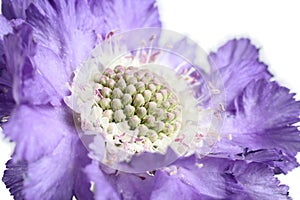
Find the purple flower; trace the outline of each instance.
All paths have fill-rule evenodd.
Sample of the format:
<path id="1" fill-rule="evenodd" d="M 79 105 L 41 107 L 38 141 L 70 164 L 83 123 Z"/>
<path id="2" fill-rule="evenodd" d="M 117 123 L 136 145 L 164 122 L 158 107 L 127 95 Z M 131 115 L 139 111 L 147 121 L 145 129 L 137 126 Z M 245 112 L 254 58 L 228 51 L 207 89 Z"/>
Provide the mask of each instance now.
<path id="1" fill-rule="evenodd" d="M 179 103 L 182 97 L 173 95 L 178 91 L 157 77 L 155 73 L 117 65 L 112 71 L 107 67 L 94 83 L 98 86 L 90 91 L 95 96 L 87 96 L 89 90 L 80 88 L 81 79 L 78 67 L 88 59 L 97 45 L 105 43 L 116 32 L 124 32 L 136 28 L 161 27 L 155 1 L 86 1 L 82 0 L 66 2 L 62 1 L 17 1 L 3 0 L 2 6 L 3 14 L 0 18 L 0 117 L 5 135 L 17 144 L 2 179 L 15 199 L 71 199 L 73 195 L 78 199 L 271 199 L 288 199 L 288 187 L 281 184 L 273 175 L 287 172 L 299 166 L 295 157 L 300 150 L 300 141 L 299 132 L 294 124 L 299 122 L 300 104 L 287 89 L 270 80 L 272 76 L 265 65 L 258 58 L 258 49 L 247 39 L 231 40 L 214 53 L 208 55 L 209 64 L 216 67 L 206 74 L 204 81 L 196 71 L 191 71 L 192 65 L 180 65 L 180 59 L 172 59 L 168 56 L 156 58 L 156 52 L 147 51 L 143 52 L 131 52 L 133 57 L 142 54 L 139 64 L 145 64 L 145 60 L 167 62 L 173 66 L 182 66 L 177 71 L 180 75 L 188 74 L 187 79 L 193 88 L 196 97 L 202 97 L 203 109 L 214 103 L 209 93 L 218 92 L 212 85 L 207 89 L 205 82 L 219 83 L 216 77 L 221 77 L 226 97 L 224 102 L 221 95 L 215 97 L 220 112 L 213 114 L 224 116 L 223 126 L 210 153 L 203 157 L 199 157 L 194 150 L 189 156 L 182 156 L 175 161 L 150 171 L 130 172 L 115 170 L 114 160 L 127 163 L 128 158 L 135 167 L 146 167 L 156 162 L 161 163 L 178 153 L 170 151 L 171 139 L 181 141 L 179 130 L 194 128 L 184 123 L 196 116 Z M 81 116 L 79 129 L 97 131 L 101 129 L 107 142 L 103 147 L 93 139 L 91 149 L 85 147 L 78 133 L 77 116 Z M 116 132 L 115 126 L 109 127 L 112 121 L 122 124 L 125 120 L 131 132 L 144 135 L 137 135 L 134 142 L 125 148 L 126 134 Z M 172 47 L 190 58 L 197 56 L 186 51 L 189 41 L 181 40 Z M 186 96 L 188 105 L 198 107 L 198 102 Z M 89 103 L 97 97 L 99 112 Z M 67 105 L 66 97 L 72 95 L 77 101 Z M 127 41 L 129 47 L 139 38 L 138 34 Z M 97 160 L 103 153 L 107 152 L 104 164 Z M 147 148 L 147 150 L 141 159 L 134 156 Z M 99 127 L 94 119 L 100 119 Z M 89 77 L 84 73 L 83 78 Z M 112 167 L 108 167 L 112 160 Z"/>

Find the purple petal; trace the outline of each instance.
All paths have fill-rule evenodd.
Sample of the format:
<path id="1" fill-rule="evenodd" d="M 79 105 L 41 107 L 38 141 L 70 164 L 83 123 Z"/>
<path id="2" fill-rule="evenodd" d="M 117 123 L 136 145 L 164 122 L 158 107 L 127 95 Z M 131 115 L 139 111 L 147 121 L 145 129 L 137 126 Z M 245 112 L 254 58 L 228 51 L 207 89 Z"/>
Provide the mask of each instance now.
<path id="1" fill-rule="evenodd" d="M 10 193 L 14 196 L 14 199 L 19 200 L 23 200 L 24 198 L 24 196 L 22 192 L 24 181 L 24 177 L 26 176 L 27 168 L 27 163 L 23 161 L 21 161 L 14 163 L 13 160 L 9 160 L 6 164 L 7 169 L 5 171 L 2 180 L 5 184 L 7 188 L 9 188 Z"/>
<path id="2" fill-rule="evenodd" d="M 3 36 L 7 34 L 12 32 L 12 28 L 8 21 L 1 15 L 0 16 L 0 124 L 1 124 L 7 120 L 3 119 L 2 121 L 2 118 L 8 116 L 13 108 L 14 106 L 14 102 L 12 94 L 12 78 L 6 67 L 6 61 L 4 53 L 3 40 Z"/>
<path id="3" fill-rule="evenodd" d="M 258 163 L 254 163 L 246 164 L 242 161 L 236 161 L 228 170 L 225 174 L 230 178 L 234 178 L 235 182 L 227 182 L 227 190 L 231 191 L 233 199 L 260 199 L 271 200 L 276 199 L 280 200 L 286 199 L 290 199 L 288 196 L 288 187 L 280 184 L 279 180 L 275 178 L 272 170 L 265 165 Z"/>
<path id="4" fill-rule="evenodd" d="M 13 112 L 11 117 L 8 122 L 3 126 L 4 132 L 11 139 L 16 142 L 15 154 L 15 158 L 23 160 L 24 159 L 30 161 L 36 160 L 52 152 L 54 148 L 58 145 L 60 141 L 66 134 L 70 134 L 70 131 L 73 131 L 67 120 L 63 109 L 59 108 L 53 108 L 49 106 L 40 107 L 32 107 L 23 105 L 16 108 Z"/>
<path id="5" fill-rule="evenodd" d="M 3 14 L 6 18 L 10 20 L 13 19 L 20 18 L 25 19 L 25 10 L 32 1 L 33 0 L 13 0 L 15 1 L 9 0 L 2 0 L 2 3 L 1 8 Z"/>
<path id="6" fill-rule="evenodd" d="M 149 199 L 154 185 L 154 181 L 153 183 L 154 178 L 145 173 L 144 174 L 140 174 L 128 173 L 117 172 L 116 174 L 112 174 L 108 175 L 108 179 L 118 193 L 120 195 L 121 199 L 140 200 L 145 200 Z"/>
<path id="7" fill-rule="evenodd" d="M 60 66 L 63 71 L 63 67 L 68 71 L 68 75 L 71 75 L 71 73 L 81 62 L 85 60 L 95 46 L 97 37 L 94 31 L 95 27 L 101 23 L 101 18 L 98 19 L 93 17 L 87 4 L 85 1 L 71 2 L 67 4 L 65 1 L 54 1 L 50 2 L 46 1 L 39 1 L 33 4 L 30 4 L 26 11 L 26 21 L 31 24 L 34 30 L 33 35 L 40 44 L 50 49 L 64 61 L 64 66 Z"/>
<path id="8" fill-rule="evenodd" d="M 283 173 L 285 174 L 300 165 L 297 163 L 297 159 L 293 156 L 286 155 L 285 153 L 279 150 L 275 149 L 262 149 L 264 150 L 250 151 L 239 155 L 237 156 L 241 156 L 236 159 L 245 159 L 245 160 L 268 164 L 270 166 L 274 167 L 274 173 L 279 174 Z"/>
<path id="9" fill-rule="evenodd" d="M 93 163 L 89 165 L 85 168 L 85 172 L 91 181 L 93 181 L 95 185 L 94 192 L 94 198 L 98 200 L 104 200 L 109 199 L 113 200 L 115 199 L 119 199 L 118 195 L 111 185 L 110 185 L 108 181 L 101 170 L 100 169 L 99 165 L 95 160 Z"/>
<path id="10" fill-rule="evenodd" d="M 38 69 L 39 64 L 44 64 L 46 63 L 35 63 L 35 59 L 31 58 L 36 54 L 37 46 L 32 37 L 32 31 L 31 27 L 23 23 L 15 28 L 15 34 L 10 34 L 4 37 L 4 48 L 7 64 L 8 72 L 13 75 L 14 83 L 14 98 L 17 103 L 44 104 L 50 103 L 54 105 L 59 105 L 62 98 L 59 89 L 61 88 L 56 88 L 51 84 L 51 80 L 49 80 L 53 74 L 42 74 L 44 68 L 43 69 L 43 65 L 40 72 Z M 44 52 L 39 52 L 36 59 L 38 60 L 38 56 Z M 55 58 L 49 54 L 48 58 Z M 51 64 L 57 60 L 54 60 L 48 63 Z M 50 68 L 52 66 L 46 65 Z"/>
<path id="11" fill-rule="evenodd" d="M 158 195 L 159 199 L 168 199 L 172 198 L 179 199 L 190 199 L 189 196 L 194 197 L 194 199 L 247 199 L 251 200 L 258 199 L 264 199 L 268 200 L 279 199 L 288 199 L 288 188 L 285 186 L 279 185 L 279 181 L 275 178 L 272 170 L 266 165 L 258 163 L 247 163 L 243 161 L 236 161 L 220 158 L 206 157 L 198 160 L 192 157 L 175 162 L 176 167 L 174 171 L 164 170 L 156 173 L 160 174 L 156 177 L 155 188 L 152 194 L 154 198 Z M 175 195 L 171 194 L 174 190 Z M 172 192 L 168 192 L 173 188 Z M 184 193 L 185 190 L 188 193 Z"/>
<path id="12" fill-rule="evenodd" d="M 1 15 L 0 16 L 0 40 L 3 40 L 3 36 L 7 34 L 12 32 L 12 28 L 10 24 L 9 25 L 9 20 L 8 22 L 6 18 Z"/>
<path id="13" fill-rule="evenodd" d="M 82 145 L 77 136 L 73 135 L 69 135 L 64 137 L 56 148 L 49 154 L 34 162 L 28 163 L 28 170 L 26 178 L 25 177 L 23 192 L 26 199 L 43 199 L 47 200 L 56 199 L 71 199 L 73 194 L 82 199 L 92 199 L 92 195 L 90 191 L 89 192 L 90 184 L 82 169 L 90 162 L 86 155 L 87 153 L 85 149 Z"/>
<path id="14" fill-rule="evenodd" d="M 159 19 L 159 15 L 155 0 L 143 1 L 139 1 L 121 0 L 119 1 L 115 0 L 111 1 L 105 0 L 100 1 L 92 0 L 89 2 L 94 15 L 99 17 L 103 17 L 103 20 L 105 25 L 101 33 L 104 36 L 110 32 L 115 30 L 120 31 L 125 31 L 145 27 L 161 27 L 161 23 Z"/>
<path id="15" fill-rule="evenodd" d="M 277 149 L 282 151 L 282 155 L 278 154 L 279 158 L 284 156 L 286 161 L 291 160 L 294 166 L 298 166 L 293 161 L 296 154 L 300 149 L 300 135 L 298 129 L 293 124 L 299 121 L 300 107 L 300 102 L 294 100 L 294 94 L 290 94 L 288 89 L 280 86 L 274 82 L 269 83 L 264 80 L 259 80 L 261 81 L 252 82 L 245 90 L 242 95 L 235 99 L 235 115 L 228 116 L 224 123 L 222 133 L 224 136 L 230 134 L 232 135 L 232 141 L 225 138 L 216 144 L 216 148 L 213 152 L 229 152 L 231 155 L 239 153 L 243 153 L 244 149 L 248 149 L 250 151 L 264 149 Z M 288 166 L 286 162 L 284 166 Z M 287 169 L 283 169 L 285 172 L 289 167 Z"/>
<path id="16" fill-rule="evenodd" d="M 250 40 L 246 39 L 242 39 L 238 40 L 235 39 L 228 42 L 223 46 L 215 53 L 211 53 L 209 56 L 210 60 L 219 68 L 219 72 L 223 80 L 226 97 L 226 104 L 227 110 L 232 109 L 228 107 L 230 107 L 234 98 L 242 92 L 242 91 L 250 82 L 254 80 L 265 79 L 269 79 L 271 76 L 267 70 L 267 66 L 265 64 L 258 61 L 258 50 L 255 46 L 250 43 Z M 212 79 L 214 78 L 214 74 L 212 74 Z"/>
<path id="17" fill-rule="evenodd" d="M 3 181 L 10 190 L 11 194 L 17 199 L 43 199 L 47 200 L 56 199 L 70 199 L 73 195 L 79 199 L 92 199 L 92 194 L 90 190 L 90 181 L 82 169 L 91 162 L 87 155 L 87 151 L 76 135 L 71 135 L 69 134 L 62 139 L 54 150 L 40 159 L 33 162 L 29 162 L 19 161 L 15 163 L 12 160 L 7 163 L 7 168 L 4 174 Z"/>
<path id="18" fill-rule="evenodd" d="M 1 68 L 0 66 L 0 124 L 4 123 L 7 119 L 5 117 L 9 116 L 15 105 L 13 98 L 11 84 L 12 86 L 11 77 L 10 75 L 5 68 Z"/>
<path id="19" fill-rule="evenodd" d="M 237 63 L 239 63 L 244 60 L 257 60 L 258 58 L 258 49 L 253 45 L 251 43 L 249 39 L 234 39 L 229 41 L 225 44 L 226 45 L 221 46 L 216 53 L 212 53 L 211 52 L 210 57 L 217 67 L 221 68 L 224 67 Z"/>
<path id="20" fill-rule="evenodd" d="M 162 171 L 157 171 L 155 177 L 155 183 L 154 185 L 152 194 L 150 199 L 153 200 L 175 199 L 202 199 L 202 198 L 194 188 L 186 183 L 182 181 L 178 177 L 174 176 L 170 176 L 166 173 Z"/>
<path id="21" fill-rule="evenodd" d="M 99 163 L 95 162 L 86 168 L 86 172 L 89 176 L 91 180 L 95 183 L 95 199 L 121 199 L 140 200 L 144 200 L 149 199 L 152 191 L 154 182 L 153 183 L 154 178 L 146 173 L 126 173 L 103 166 L 102 165 L 100 170 Z"/>

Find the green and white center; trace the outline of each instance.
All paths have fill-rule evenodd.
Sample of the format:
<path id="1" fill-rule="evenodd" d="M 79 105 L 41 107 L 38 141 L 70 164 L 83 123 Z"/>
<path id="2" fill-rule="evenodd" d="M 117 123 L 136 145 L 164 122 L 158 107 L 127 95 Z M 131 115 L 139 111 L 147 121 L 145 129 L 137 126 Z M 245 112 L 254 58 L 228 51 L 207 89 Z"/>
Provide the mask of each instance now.
<path id="1" fill-rule="evenodd" d="M 133 67 L 125 67 L 119 65 L 113 69 L 107 68 L 100 76 L 99 74 L 94 77 L 96 87 L 94 96 L 96 104 L 98 116 L 96 121 L 89 122 L 97 129 L 101 129 L 101 133 L 106 139 L 110 143 L 132 153 L 146 152 L 157 152 L 155 151 L 165 152 L 167 148 L 177 135 L 180 128 L 182 117 L 181 109 L 178 99 L 166 82 L 156 74 L 146 69 L 140 69 Z M 82 127 L 85 129 L 91 128 L 89 127 Z M 106 123 L 98 123 L 101 121 Z"/>
<path id="2" fill-rule="evenodd" d="M 206 82 L 206 74 L 210 71 L 206 61 L 205 63 L 206 54 L 195 48 L 194 43 L 181 39 L 174 34 L 167 31 L 165 36 L 159 28 L 158 32 L 161 37 L 155 37 L 146 30 L 138 30 L 114 37 L 95 48 L 89 58 L 77 69 L 70 89 L 72 94 L 64 100 L 72 110 L 79 136 L 89 152 L 90 157 L 112 168 L 128 172 L 144 172 L 165 166 L 182 156 L 189 156 L 193 154 L 200 156 L 206 155 L 219 137 L 219 128 L 222 122 L 220 107 L 223 98 L 219 89 L 220 85 L 218 81 Z M 187 51 L 171 46 L 182 40 Z M 192 56 L 196 51 L 199 56 L 199 61 Z M 205 95 L 200 88 L 205 88 L 210 91 Z M 196 61 L 195 65 L 189 61 Z M 158 45 L 155 49 L 152 45 Z"/>

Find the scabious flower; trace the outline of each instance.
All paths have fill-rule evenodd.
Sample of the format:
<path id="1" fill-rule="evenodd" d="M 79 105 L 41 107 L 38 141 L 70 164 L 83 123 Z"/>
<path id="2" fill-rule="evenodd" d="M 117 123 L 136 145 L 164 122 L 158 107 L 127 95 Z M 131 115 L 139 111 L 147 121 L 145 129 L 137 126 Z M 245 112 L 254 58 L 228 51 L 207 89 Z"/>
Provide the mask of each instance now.
<path id="1" fill-rule="evenodd" d="M 299 132 L 294 124 L 299 121 L 300 104 L 287 89 L 270 80 L 272 76 L 263 62 L 259 61 L 257 48 L 247 39 L 234 39 L 207 56 L 190 40 L 178 34 L 157 28 L 146 28 L 161 26 L 155 1 L 92 1 L 81 0 L 75 1 L 17 1 L 3 0 L 0 35 L 0 81 L 1 123 L 5 135 L 17 144 L 2 179 L 15 199 L 70 199 L 74 196 L 79 199 L 289 199 L 287 186 L 281 185 L 274 175 L 287 172 L 299 166 L 295 157 L 300 148 Z M 127 32 L 136 28 L 145 28 Z"/>

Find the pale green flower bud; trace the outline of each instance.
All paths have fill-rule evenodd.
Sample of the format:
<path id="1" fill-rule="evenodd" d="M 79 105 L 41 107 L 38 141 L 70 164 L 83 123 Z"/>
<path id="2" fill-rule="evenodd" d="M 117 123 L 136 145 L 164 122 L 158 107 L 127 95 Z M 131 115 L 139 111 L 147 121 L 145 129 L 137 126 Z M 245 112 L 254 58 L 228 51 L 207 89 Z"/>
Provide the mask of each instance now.
<path id="1" fill-rule="evenodd" d="M 122 98 L 122 103 L 123 105 L 127 105 L 132 103 L 132 96 L 131 95 L 126 93 L 126 95 L 125 93 L 123 97 Z"/>
<path id="2" fill-rule="evenodd" d="M 143 93 L 143 95 L 145 102 L 149 102 L 151 98 L 152 94 L 153 93 L 149 90 L 145 90 Z"/>
<path id="3" fill-rule="evenodd" d="M 115 98 L 119 99 L 123 97 L 123 93 L 119 88 L 115 88 L 112 92 L 111 98 Z"/>
<path id="4" fill-rule="evenodd" d="M 111 102 L 110 98 L 102 98 L 102 100 L 101 98 L 99 102 L 98 102 L 102 109 L 109 109 L 110 108 L 110 104 Z"/>
<path id="5" fill-rule="evenodd" d="M 127 93 L 131 95 L 134 95 L 136 93 L 136 89 L 134 85 L 132 84 L 128 85 L 125 89 L 125 93 Z"/>
<path id="6" fill-rule="evenodd" d="M 140 107 L 138 108 L 137 109 L 137 116 L 142 119 L 147 113 L 147 111 L 145 107 Z"/>
<path id="7" fill-rule="evenodd" d="M 123 110 L 118 110 L 114 112 L 114 116 L 113 116 L 115 121 L 117 122 L 121 122 L 125 120 L 126 118 L 126 117 L 123 112 Z"/>
<path id="8" fill-rule="evenodd" d="M 123 91 L 126 87 L 126 83 L 124 79 L 119 79 L 116 84 L 115 87 L 116 87 Z"/>
<path id="9" fill-rule="evenodd" d="M 102 88 L 100 93 L 104 96 L 102 97 L 110 97 L 112 90 L 110 88 L 106 87 L 104 87 L 103 90 Z"/>
<path id="10" fill-rule="evenodd" d="M 124 113 L 126 116 L 128 118 L 132 116 L 133 116 L 134 112 L 135 112 L 135 108 L 134 107 L 130 105 L 126 105 L 124 109 Z"/>
<path id="11" fill-rule="evenodd" d="M 105 110 L 103 113 L 103 117 L 107 117 L 111 123 L 112 119 L 113 121 L 113 111 L 111 110 Z"/>
<path id="12" fill-rule="evenodd" d="M 113 111 L 115 111 L 121 109 L 123 107 L 122 103 L 120 99 L 113 99 L 111 103 L 111 107 Z"/>
<path id="13" fill-rule="evenodd" d="M 134 106 L 137 107 L 144 105 L 145 103 L 144 97 L 140 94 L 137 94 L 134 99 L 133 102 Z"/>
<path id="14" fill-rule="evenodd" d="M 135 129 L 140 123 L 141 121 L 139 117 L 135 115 L 131 117 L 128 121 L 128 125 L 129 125 L 131 129 Z"/>

